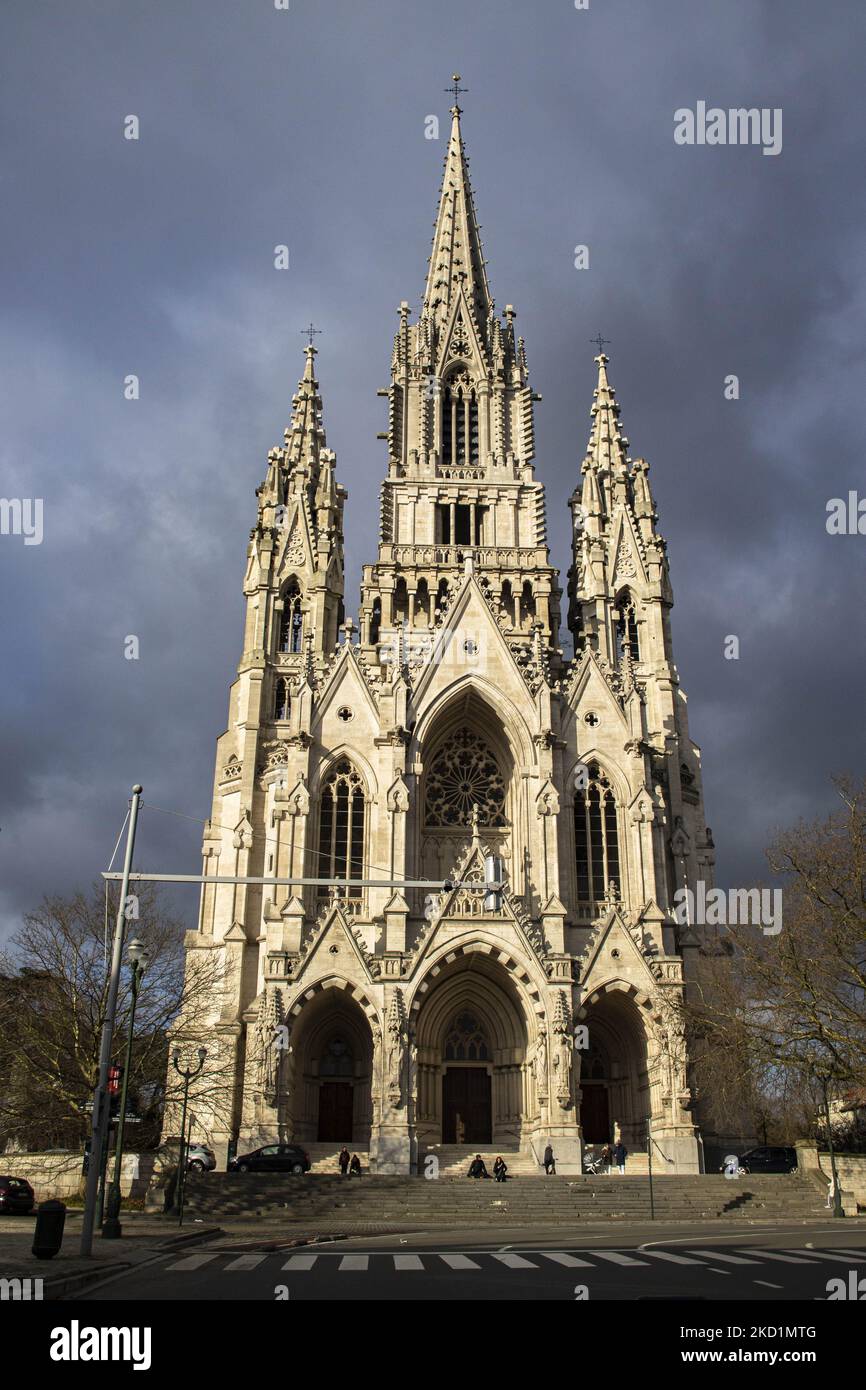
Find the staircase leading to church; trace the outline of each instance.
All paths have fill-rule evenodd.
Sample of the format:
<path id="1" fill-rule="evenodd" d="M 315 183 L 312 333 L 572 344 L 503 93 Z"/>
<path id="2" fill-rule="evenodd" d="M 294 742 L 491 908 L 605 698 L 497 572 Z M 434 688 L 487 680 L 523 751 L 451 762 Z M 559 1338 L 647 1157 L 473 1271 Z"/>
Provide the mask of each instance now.
<path id="1" fill-rule="evenodd" d="M 439 1178 L 460 1178 L 466 1176 L 470 1165 L 476 1154 L 480 1152 L 491 1178 L 493 1174 L 493 1164 L 497 1156 L 501 1156 L 506 1163 L 509 1177 L 526 1176 L 537 1176 L 540 1170 L 539 1165 L 531 1151 L 524 1151 L 515 1146 L 501 1146 L 495 1149 L 477 1145 L 441 1145 L 432 1146 L 421 1154 L 418 1165 L 420 1174 L 424 1175 L 429 1172 L 438 1172 Z M 438 1167 L 431 1167 L 430 1159 L 435 1159 Z"/>
<path id="2" fill-rule="evenodd" d="M 415 1229 L 493 1224 L 519 1226 L 572 1224 L 576 1221 L 618 1219 L 644 1222 L 650 1216 L 650 1190 L 647 1176 L 547 1177 L 515 1176 L 504 1184 L 458 1176 L 423 1177 L 375 1176 L 366 1171 L 360 1180 L 349 1180 L 333 1174 L 284 1175 L 210 1173 L 188 1175 L 185 1204 L 190 1217 L 213 1221 L 259 1217 L 269 1227 L 298 1222 L 310 1233 L 362 1230 L 384 1225 Z M 652 1187 L 656 1219 L 663 1221 L 696 1221 L 727 1217 L 760 1220 L 803 1220 L 819 1218 L 827 1212 L 823 1196 L 811 1179 L 794 1175 L 758 1175 L 732 1180 L 716 1175 L 657 1176 Z"/>

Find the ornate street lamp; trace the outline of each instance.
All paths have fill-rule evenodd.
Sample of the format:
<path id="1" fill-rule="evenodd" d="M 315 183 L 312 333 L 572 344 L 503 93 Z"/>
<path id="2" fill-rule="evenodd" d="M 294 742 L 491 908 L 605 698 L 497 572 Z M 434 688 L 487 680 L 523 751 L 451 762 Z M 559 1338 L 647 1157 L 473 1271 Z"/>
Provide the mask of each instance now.
<path id="1" fill-rule="evenodd" d="M 181 1128 L 177 1200 L 179 1225 L 182 1225 L 185 1187 L 186 1159 L 187 1146 L 186 1141 L 186 1122 L 190 1081 L 202 1071 L 207 1054 L 206 1049 L 202 1046 L 198 1051 L 198 1063 L 196 1067 L 183 1069 L 180 1065 L 180 1051 L 176 1048 L 172 1059 L 175 1070 L 184 1080 L 184 1093 Z"/>

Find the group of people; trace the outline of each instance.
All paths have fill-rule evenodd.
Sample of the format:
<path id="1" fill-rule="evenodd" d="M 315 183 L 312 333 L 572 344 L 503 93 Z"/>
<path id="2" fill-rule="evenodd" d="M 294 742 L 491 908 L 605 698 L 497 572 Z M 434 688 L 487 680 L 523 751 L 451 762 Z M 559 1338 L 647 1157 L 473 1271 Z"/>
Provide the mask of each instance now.
<path id="1" fill-rule="evenodd" d="M 470 1165 L 467 1176 L 474 1178 L 489 1178 L 490 1175 L 480 1154 L 476 1154 Z M 493 1176 L 496 1182 L 505 1182 L 507 1173 L 507 1165 L 501 1156 L 497 1156 L 493 1166 Z"/>
<path id="2" fill-rule="evenodd" d="M 341 1175 L 345 1177 L 361 1176 L 362 1168 L 360 1159 L 357 1154 L 350 1155 L 348 1150 L 344 1145 L 339 1154 L 338 1159 Z"/>
<path id="3" fill-rule="evenodd" d="M 621 1174 L 625 1174 L 625 1165 L 628 1154 L 627 1148 L 620 1139 L 615 1145 L 606 1144 L 601 1154 L 601 1162 L 604 1168 L 608 1172 L 612 1171 L 615 1166 Z"/>
<path id="4" fill-rule="evenodd" d="M 621 1174 L 625 1174 L 625 1165 L 628 1154 L 627 1148 L 620 1139 L 615 1145 L 607 1143 L 602 1152 L 600 1160 L 605 1171 L 610 1172 L 615 1166 Z M 467 1176 L 474 1178 L 489 1178 L 490 1175 L 480 1154 L 476 1154 L 470 1165 Z M 545 1148 L 542 1160 L 546 1175 L 556 1175 L 556 1161 L 552 1145 L 548 1142 Z M 506 1180 L 507 1166 L 502 1157 L 498 1156 L 493 1166 L 493 1175 L 496 1180 L 502 1182 Z"/>

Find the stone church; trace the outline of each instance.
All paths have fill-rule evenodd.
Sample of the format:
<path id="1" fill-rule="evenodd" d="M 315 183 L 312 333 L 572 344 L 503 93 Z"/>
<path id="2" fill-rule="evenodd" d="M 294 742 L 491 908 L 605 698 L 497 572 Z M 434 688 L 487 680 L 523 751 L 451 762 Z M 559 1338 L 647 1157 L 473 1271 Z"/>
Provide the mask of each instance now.
<path id="1" fill-rule="evenodd" d="M 428 1154 L 459 1158 L 469 1145 L 534 1166 L 549 1139 L 562 1172 L 580 1172 L 582 1146 L 622 1137 L 639 1172 L 651 1124 L 654 1163 L 667 1172 L 697 1172 L 701 1143 L 681 1003 L 700 948 L 695 931 L 674 919 L 674 891 L 713 878 L 713 848 L 702 805 L 700 752 L 689 736 L 686 701 L 673 660 L 669 568 L 644 458 L 631 458 L 601 351 L 587 448 L 572 498 L 573 542 L 565 596 L 547 547 L 544 487 L 534 471 L 534 392 L 511 304 L 497 314 L 491 295 L 455 105 L 423 302 L 417 322 L 402 302 L 392 350 L 378 547 L 363 571 L 358 624 L 344 614 L 343 528 L 347 494 L 326 441 L 314 349 L 310 344 L 283 446 L 270 450 L 247 552 L 245 639 L 225 732 L 218 740 L 212 816 L 204 837 L 204 874 L 292 882 L 203 884 L 199 928 L 188 936 L 188 969 L 201 952 L 217 952 L 225 984 L 208 1020 L 209 1055 L 224 1067 L 226 1102 L 211 1115 L 211 1136 L 222 1151 L 293 1139 L 321 1156 L 346 1144 L 378 1173 L 420 1172 Z M 499 907 L 485 906 L 483 860 L 491 852 L 505 862 L 505 887 Z M 574 656 L 561 647 L 562 598 Z"/>

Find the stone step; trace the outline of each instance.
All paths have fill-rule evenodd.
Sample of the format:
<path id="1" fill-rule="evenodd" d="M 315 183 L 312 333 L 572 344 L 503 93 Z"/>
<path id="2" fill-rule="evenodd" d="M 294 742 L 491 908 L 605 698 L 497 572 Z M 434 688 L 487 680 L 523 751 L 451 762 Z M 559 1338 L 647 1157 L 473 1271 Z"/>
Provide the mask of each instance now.
<path id="1" fill-rule="evenodd" d="M 203 1219 L 257 1214 L 276 1220 L 299 1220 L 340 1225 L 356 1221 L 381 1223 L 415 1221 L 432 1225 L 501 1220 L 505 1209 L 510 1220 L 555 1223 L 594 1218 L 645 1219 L 650 1211 L 650 1180 L 641 1176 L 565 1177 L 515 1176 L 503 1185 L 443 1175 L 437 1181 L 414 1177 L 364 1175 L 360 1181 L 348 1182 L 332 1172 L 295 1177 L 284 1175 L 191 1174 L 186 1199 L 190 1212 Z M 822 1196 L 809 1182 L 785 1177 L 762 1176 L 735 1182 L 711 1175 L 659 1178 L 652 1184 L 655 1215 L 664 1220 L 748 1216 L 758 1219 L 803 1219 L 821 1215 L 825 1209 Z"/>

